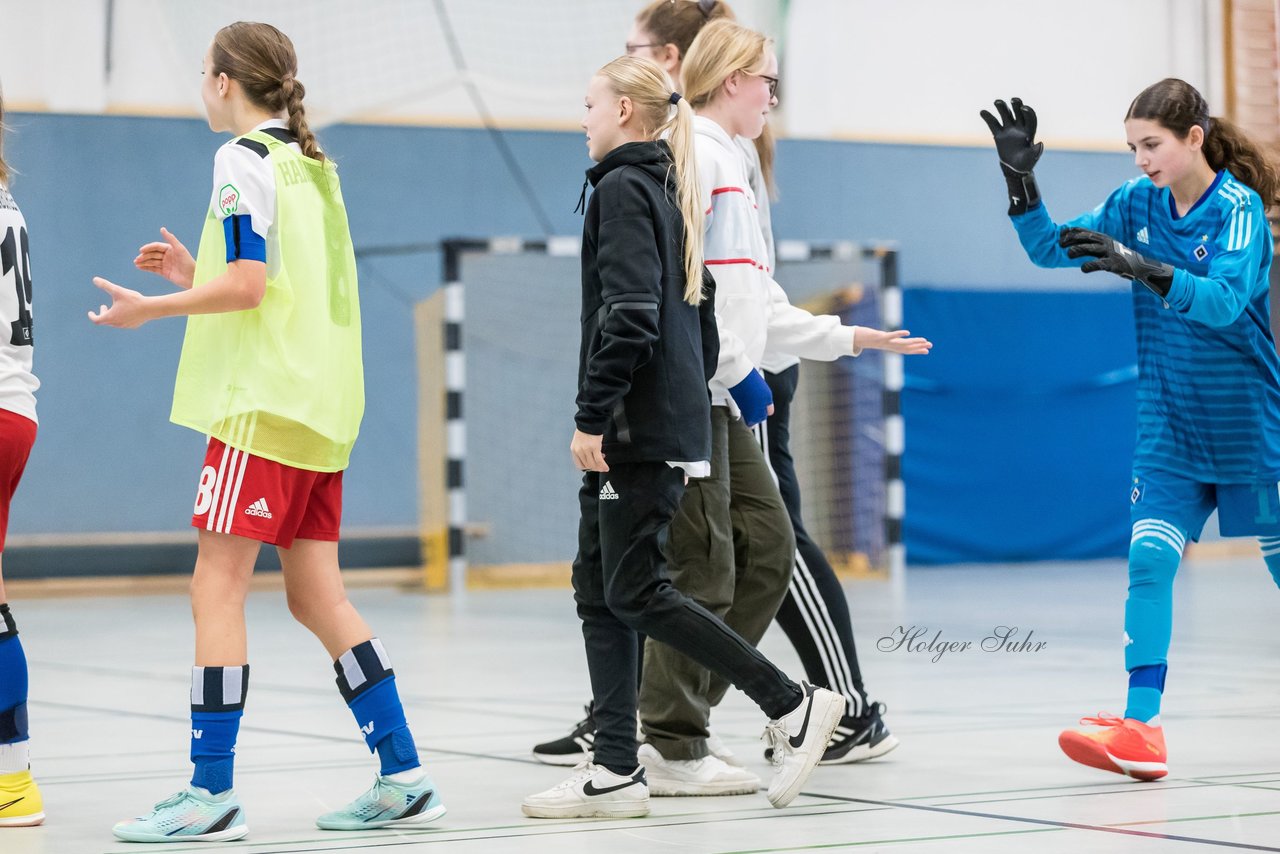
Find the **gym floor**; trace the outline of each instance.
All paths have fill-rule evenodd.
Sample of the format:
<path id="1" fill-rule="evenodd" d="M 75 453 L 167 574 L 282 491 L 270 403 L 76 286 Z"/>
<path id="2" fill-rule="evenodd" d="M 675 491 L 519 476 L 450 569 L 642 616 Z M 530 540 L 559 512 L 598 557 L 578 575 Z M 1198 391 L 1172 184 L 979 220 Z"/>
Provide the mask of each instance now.
<path id="1" fill-rule="evenodd" d="M 1160 783 L 1140 783 L 1073 764 L 1056 747 L 1056 732 L 1102 710 L 1122 713 L 1125 683 L 1120 643 L 1126 570 L 1121 562 L 909 570 L 903 585 L 861 580 L 847 584 L 867 687 L 888 706 L 886 722 L 903 743 L 894 753 L 865 764 L 818 768 L 791 808 L 774 810 L 763 796 L 652 799 L 652 816 L 635 820 L 532 820 L 520 815 L 521 797 L 558 783 L 570 771 L 533 762 L 530 745 L 567 732 L 588 696 L 579 629 L 568 590 L 474 591 L 460 597 L 432 597 L 393 587 L 353 590 L 351 596 L 387 646 L 422 756 L 450 812 L 434 824 L 408 832 L 330 833 L 315 829 L 314 817 L 358 795 L 376 769 L 333 683 L 332 667 L 318 643 L 289 619 L 280 590 L 255 591 L 249 600 L 251 682 L 235 780 L 251 831 L 244 841 L 219 845 L 173 845 L 167 851 L 292 852 L 474 851 L 479 852 L 765 852 L 842 849 L 895 852 L 1147 852 L 1213 850 L 1280 851 L 1280 631 L 1280 595 L 1259 558 L 1192 557 L 1178 577 L 1173 649 L 1163 718 L 1172 773 Z M 2 854 L 84 854 L 141 850 L 110 836 L 115 820 L 138 814 L 186 783 L 191 632 L 188 604 L 181 594 L 26 598 L 14 590 L 11 599 L 31 666 L 32 762 L 49 814 L 44 827 L 0 830 Z M 759 711 L 735 691 L 714 714 L 713 727 L 752 769 L 766 778 Z M 796 677 L 799 663 L 780 632 L 771 630 L 761 647 Z"/>

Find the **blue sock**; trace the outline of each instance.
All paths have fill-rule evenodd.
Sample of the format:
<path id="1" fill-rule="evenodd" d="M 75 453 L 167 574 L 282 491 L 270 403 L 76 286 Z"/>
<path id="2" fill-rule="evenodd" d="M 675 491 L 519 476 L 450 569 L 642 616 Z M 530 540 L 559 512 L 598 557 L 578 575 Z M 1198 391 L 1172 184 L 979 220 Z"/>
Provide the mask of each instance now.
<path id="1" fill-rule="evenodd" d="M 1125 666 L 1130 675 L 1125 717 L 1147 722 L 1159 715 L 1172 630 L 1173 583 L 1184 548 L 1186 533 L 1179 527 L 1162 520 L 1145 519 L 1135 522 L 1129 557 L 1129 591 L 1125 606 Z"/>
<path id="2" fill-rule="evenodd" d="M 7 604 L 0 604 L 0 744 L 18 744 L 29 739 L 27 712 L 28 676 L 27 664 L 14 619 Z M 0 773 L 17 773 L 27 768 L 0 768 Z"/>
<path id="3" fill-rule="evenodd" d="M 195 768 L 191 784 L 217 794 L 232 789 L 235 746 L 246 695 L 249 669 L 247 665 L 230 667 L 194 667 L 192 675 L 191 706 L 191 745 L 190 756 Z"/>
<path id="4" fill-rule="evenodd" d="M 360 727 L 370 751 L 379 754 L 380 772 L 383 776 L 420 767 L 420 762 L 396 688 L 394 674 L 380 639 L 374 638 L 347 651 L 334 663 L 338 687 Z"/>
<path id="5" fill-rule="evenodd" d="M 1280 587 L 1280 538 L 1270 537 L 1258 537 L 1265 563 L 1276 584 Z"/>
<path id="6" fill-rule="evenodd" d="M 1167 671 L 1167 664 L 1139 666 L 1130 672 L 1126 711 L 1124 717 L 1138 720 L 1147 723 L 1159 715 L 1161 702 Z"/>

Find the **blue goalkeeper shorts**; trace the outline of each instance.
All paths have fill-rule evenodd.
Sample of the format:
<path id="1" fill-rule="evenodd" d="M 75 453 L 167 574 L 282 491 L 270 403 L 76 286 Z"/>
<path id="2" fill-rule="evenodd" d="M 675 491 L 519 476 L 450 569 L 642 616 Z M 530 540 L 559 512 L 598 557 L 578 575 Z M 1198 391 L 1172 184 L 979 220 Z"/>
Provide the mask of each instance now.
<path id="1" fill-rule="evenodd" d="M 1275 482 L 1218 484 L 1201 482 L 1164 471 L 1134 471 L 1130 495 L 1132 524 L 1144 519 L 1160 519 L 1185 530 L 1189 539 L 1195 541 L 1199 539 L 1205 522 L 1214 509 L 1218 510 L 1219 531 L 1224 536 L 1280 536 L 1280 484 Z"/>

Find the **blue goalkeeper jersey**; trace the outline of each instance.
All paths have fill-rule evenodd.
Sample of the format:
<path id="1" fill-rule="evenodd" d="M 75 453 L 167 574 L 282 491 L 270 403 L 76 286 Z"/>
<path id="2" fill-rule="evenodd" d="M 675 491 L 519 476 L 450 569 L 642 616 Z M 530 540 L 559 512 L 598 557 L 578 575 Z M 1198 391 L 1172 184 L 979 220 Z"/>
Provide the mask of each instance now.
<path id="1" fill-rule="evenodd" d="M 1280 480 L 1280 365 L 1269 325 L 1269 272 L 1274 249 L 1260 196 L 1223 169 L 1208 190 L 1184 216 L 1177 216 L 1171 191 L 1155 187 L 1146 176 L 1137 178 L 1116 189 L 1100 206 L 1065 225 L 1100 231 L 1143 255 L 1175 267 L 1171 289 L 1164 300 L 1137 281 L 1132 285 L 1138 360 L 1136 469 L 1166 470 L 1205 483 L 1248 483 Z M 1041 205 L 1011 220 L 1032 262 L 1043 267 L 1078 266 L 1090 259 L 1070 259 L 1057 242 L 1060 229 Z"/>

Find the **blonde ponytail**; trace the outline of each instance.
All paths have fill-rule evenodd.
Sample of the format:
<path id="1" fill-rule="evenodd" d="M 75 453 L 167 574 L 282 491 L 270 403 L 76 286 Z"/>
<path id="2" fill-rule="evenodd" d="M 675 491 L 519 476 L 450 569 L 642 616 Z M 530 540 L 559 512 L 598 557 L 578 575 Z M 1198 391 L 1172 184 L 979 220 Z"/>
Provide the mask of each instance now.
<path id="1" fill-rule="evenodd" d="M 684 225 L 683 256 L 685 280 L 684 298 L 691 306 L 702 303 L 703 245 L 705 215 L 702 202 L 694 153 L 694 115 L 692 107 L 686 99 L 675 94 L 669 77 L 655 62 L 639 57 L 625 56 L 614 60 L 599 70 L 598 75 L 607 80 L 616 96 L 630 98 L 642 130 L 648 139 L 658 140 L 666 133 L 675 177 L 676 197 L 673 201 L 681 213 Z"/>
<path id="2" fill-rule="evenodd" d="M 686 99 L 678 96 L 674 116 L 666 124 L 677 186 L 677 201 L 684 223 L 684 263 L 686 284 L 684 298 L 691 306 L 700 304 L 704 296 L 702 288 L 705 212 L 703 208 L 695 156 L 694 111 Z"/>

